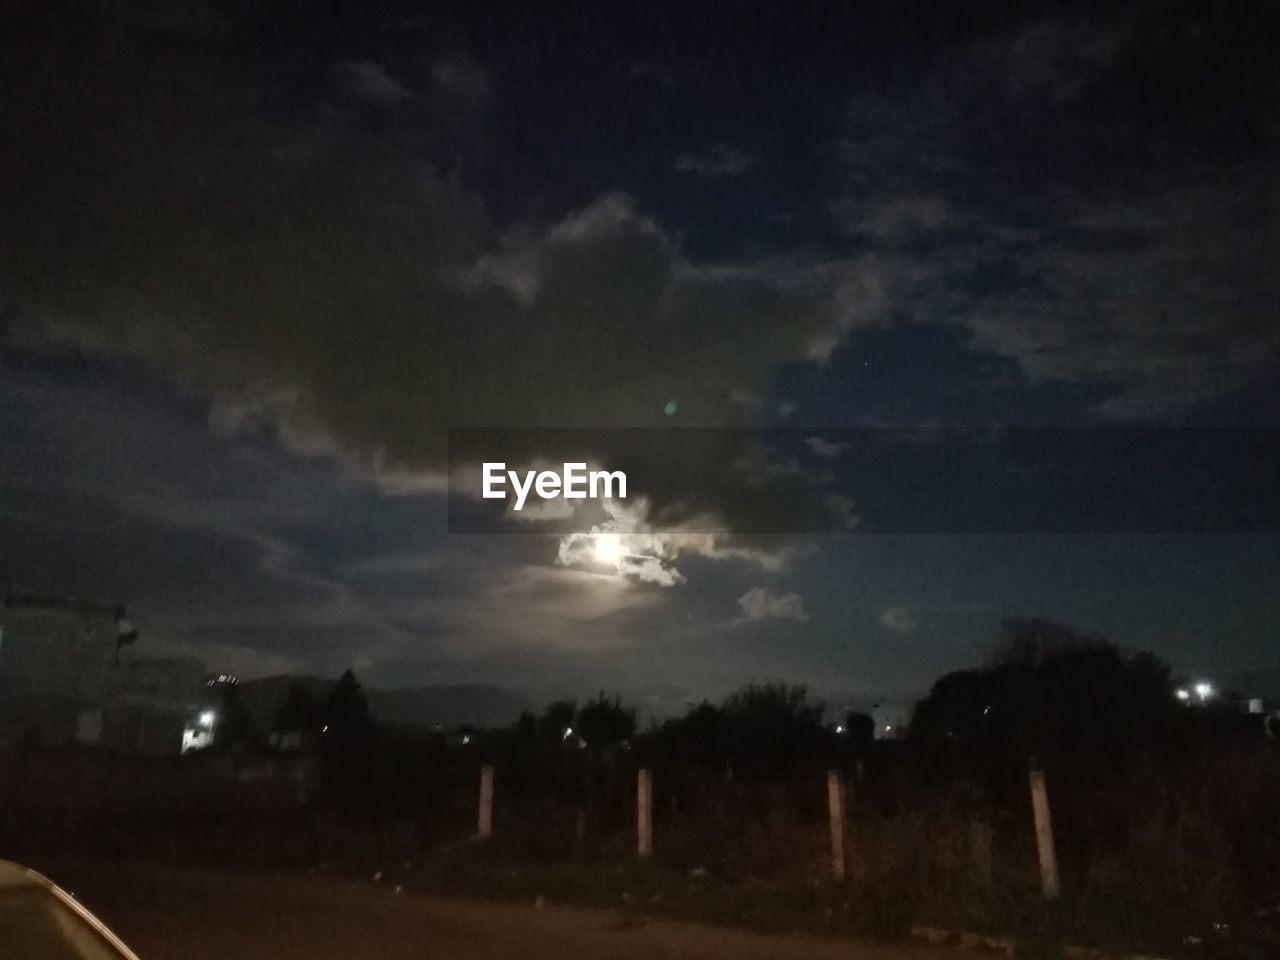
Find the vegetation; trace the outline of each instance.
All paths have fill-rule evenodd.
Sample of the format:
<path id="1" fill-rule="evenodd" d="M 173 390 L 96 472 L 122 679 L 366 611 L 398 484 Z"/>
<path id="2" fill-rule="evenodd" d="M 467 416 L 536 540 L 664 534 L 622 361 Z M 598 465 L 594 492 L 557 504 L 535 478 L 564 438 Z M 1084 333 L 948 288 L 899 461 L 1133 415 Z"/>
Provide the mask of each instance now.
<path id="1" fill-rule="evenodd" d="M 717 704 L 706 702 L 645 731 L 618 697 L 600 693 L 584 702 L 559 701 L 500 730 L 416 733 L 383 728 L 371 718 L 357 677 L 349 670 L 323 698 L 291 688 L 273 718 L 273 733 L 301 732 L 302 751 L 266 754 L 262 736 L 239 730 L 241 762 L 255 751 L 284 772 L 315 771 L 317 789 L 304 806 L 274 778 L 232 787 L 187 772 L 153 808 L 125 790 L 131 782 L 116 761 L 95 809 L 69 821 L 30 791 L 10 793 L 7 845 L 40 841 L 42 853 L 83 843 L 113 856 L 146 849 L 146 855 L 393 876 L 404 888 L 473 895 L 548 898 L 784 930 L 897 934 L 915 924 L 1177 955 L 1198 939 L 1195 956 L 1277 956 L 1280 844 L 1280 751 L 1259 722 L 1227 707 L 1182 705 L 1173 695 L 1169 669 L 1149 655 L 1126 653 L 1104 639 L 1035 620 L 1006 623 L 986 667 L 943 676 L 918 706 L 905 740 L 875 740 L 873 719 L 862 713 L 828 719 L 802 686 L 751 683 Z M 1029 761 L 1047 774 L 1064 894 L 1054 905 L 1041 897 L 1027 785 Z M 825 779 L 828 769 L 841 769 L 848 783 L 847 877 L 841 884 L 831 882 Z M 653 770 L 655 857 L 644 864 L 634 860 L 635 771 Z M 477 770 L 485 762 L 497 768 L 494 840 L 474 845 Z"/>

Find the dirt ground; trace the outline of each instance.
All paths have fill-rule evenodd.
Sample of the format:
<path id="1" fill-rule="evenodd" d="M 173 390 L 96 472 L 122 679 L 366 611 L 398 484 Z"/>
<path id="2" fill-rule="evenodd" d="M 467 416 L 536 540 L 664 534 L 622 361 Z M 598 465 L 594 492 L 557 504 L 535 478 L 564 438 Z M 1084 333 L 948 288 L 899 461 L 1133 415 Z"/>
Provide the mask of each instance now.
<path id="1" fill-rule="evenodd" d="M 79 864 L 36 864 L 98 915 L 145 960 L 464 960 L 566 960 L 726 960 L 948 960 L 957 954 L 938 949 L 888 946 L 811 938 L 769 936 L 693 924 L 623 918 L 620 914 L 545 905 L 487 903 L 398 894 L 390 886 L 322 878 L 231 873 L 206 870 Z"/>

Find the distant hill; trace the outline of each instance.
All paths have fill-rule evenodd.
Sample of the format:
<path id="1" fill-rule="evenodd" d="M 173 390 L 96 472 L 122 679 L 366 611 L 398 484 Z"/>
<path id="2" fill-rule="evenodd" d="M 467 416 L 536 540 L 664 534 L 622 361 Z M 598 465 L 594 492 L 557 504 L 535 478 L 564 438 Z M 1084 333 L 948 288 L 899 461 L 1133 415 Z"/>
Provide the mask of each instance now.
<path id="1" fill-rule="evenodd" d="M 409 728 L 429 728 L 438 724 L 450 729 L 465 725 L 483 729 L 510 725 L 529 704 L 525 699 L 507 690 L 483 684 L 458 684 L 396 689 L 364 688 L 370 711 L 376 720 L 390 726 Z M 311 676 L 292 676 L 282 675 L 240 682 L 241 698 L 257 724 L 263 729 L 269 729 L 275 713 L 294 683 L 300 683 L 312 692 L 318 700 L 324 700 L 335 680 Z"/>

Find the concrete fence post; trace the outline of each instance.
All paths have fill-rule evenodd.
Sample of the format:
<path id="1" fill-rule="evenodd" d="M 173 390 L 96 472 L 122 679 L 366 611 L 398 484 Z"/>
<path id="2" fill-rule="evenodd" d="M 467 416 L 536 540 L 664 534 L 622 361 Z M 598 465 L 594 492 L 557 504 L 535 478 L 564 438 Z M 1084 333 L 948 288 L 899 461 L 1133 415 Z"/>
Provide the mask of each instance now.
<path id="1" fill-rule="evenodd" d="M 477 831 L 476 840 L 486 840 L 492 838 L 493 822 L 494 776 L 494 767 L 488 763 L 481 767 L 480 774 Z"/>
<path id="2" fill-rule="evenodd" d="M 647 858 L 652 856 L 652 772 L 648 769 L 639 769 L 637 775 L 637 853 L 640 858 Z"/>
<path id="3" fill-rule="evenodd" d="M 1049 804 L 1043 771 L 1033 768 L 1030 772 L 1030 786 L 1043 894 L 1047 900 L 1056 900 L 1060 892 L 1060 885 Z"/>
<path id="4" fill-rule="evenodd" d="M 844 881 L 846 873 L 844 831 L 845 823 L 845 802 L 843 778 L 838 770 L 829 770 L 827 776 L 828 808 L 829 815 L 832 874 L 833 880 L 838 883 Z"/>

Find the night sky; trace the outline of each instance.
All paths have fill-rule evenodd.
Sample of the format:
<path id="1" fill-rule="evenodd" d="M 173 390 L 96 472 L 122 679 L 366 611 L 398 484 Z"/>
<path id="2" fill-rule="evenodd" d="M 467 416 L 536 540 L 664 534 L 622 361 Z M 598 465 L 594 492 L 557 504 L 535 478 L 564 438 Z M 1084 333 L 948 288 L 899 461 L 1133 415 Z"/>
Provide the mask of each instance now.
<path id="1" fill-rule="evenodd" d="M 754 679 L 787 678 L 844 701 L 915 696 L 942 673 L 980 662 L 1005 616 L 1044 616 L 1161 654 L 1180 672 L 1216 678 L 1280 665 L 1280 512 L 1259 500 L 1275 483 L 1280 384 L 1280 38 L 1259 4 L 643 3 L 51 2 L 6 4 L 0 48 L 0 581 L 130 604 L 147 653 L 198 655 L 217 673 L 335 673 L 351 665 L 375 687 L 483 681 L 538 699 L 616 689 L 647 712 L 664 712 Z M 484 430 L 509 430 L 501 459 L 551 453 L 530 438 L 548 427 L 595 428 L 588 457 L 629 463 L 636 490 L 665 520 L 637 505 L 469 534 L 452 521 L 476 505 L 450 471 L 490 456 Z M 1064 468 L 1004 487 L 1011 437 L 1092 437 L 1117 456 L 1135 445 L 1179 454 L 1112 464 L 1117 501 L 1158 506 L 1131 524 L 1118 508 L 1010 524 L 1008 506 L 1036 492 L 1073 497 Z M 591 550 L 595 526 L 624 536 L 622 558 Z M 967 438 L 946 456 L 915 454 L 940 433 Z M 970 459 L 992 449 L 992 471 L 975 482 Z M 707 444 L 661 439 L 696 426 Z M 1195 466 L 1194 498 L 1178 485 L 1184 464 Z M 903 454 L 864 453 L 865 437 Z"/>

